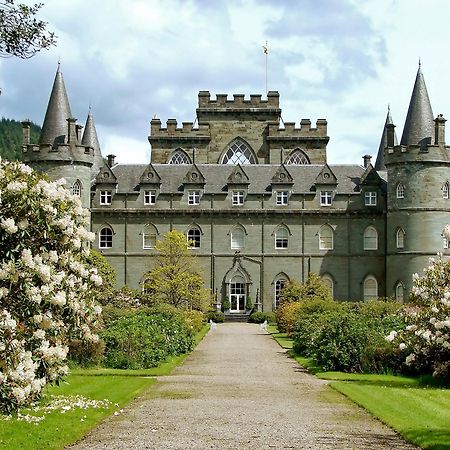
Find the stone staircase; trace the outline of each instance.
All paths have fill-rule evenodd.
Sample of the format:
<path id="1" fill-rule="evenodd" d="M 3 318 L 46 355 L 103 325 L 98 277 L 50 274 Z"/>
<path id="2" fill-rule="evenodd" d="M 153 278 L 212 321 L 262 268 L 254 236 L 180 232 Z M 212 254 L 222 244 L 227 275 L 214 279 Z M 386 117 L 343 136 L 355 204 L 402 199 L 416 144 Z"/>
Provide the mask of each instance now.
<path id="1" fill-rule="evenodd" d="M 225 315 L 225 322 L 248 322 L 249 314 L 245 313 L 231 313 Z"/>

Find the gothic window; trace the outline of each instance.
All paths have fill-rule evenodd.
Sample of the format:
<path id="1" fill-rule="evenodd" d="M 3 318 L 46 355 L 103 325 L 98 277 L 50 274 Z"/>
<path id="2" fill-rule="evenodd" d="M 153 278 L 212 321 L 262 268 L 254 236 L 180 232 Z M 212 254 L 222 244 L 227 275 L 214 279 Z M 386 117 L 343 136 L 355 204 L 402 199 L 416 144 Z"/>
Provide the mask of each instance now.
<path id="1" fill-rule="evenodd" d="M 147 205 L 154 205 L 156 202 L 156 190 L 145 190 L 144 193 L 144 204 Z"/>
<path id="2" fill-rule="evenodd" d="M 377 250 L 378 248 L 378 234 L 376 229 L 372 226 L 368 226 L 366 229 L 365 228 L 363 241 L 364 245 L 364 250 Z"/>
<path id="3" fill-rule="evenodd" d="M 375 191 L 368 191 L 366 192 L 365 193 L 365 206 L 376 206 L 377 202 L 377 192 Z"/>
<path id="4" fill-rule="evenodd" d="M 289 155 L 286 161 L 286 164 L 291 165 L 306 165 L 311 163 L 305 153 L 301 150 L 300 149 L 296 149 Z"/>
<path id="5" fill-rule="evenodd" d="M 237 226 L 233 228 L 230 234 L 231 244 L 231 249 L 239 250 L 244 248 L 245 244 L 245 233 L 244 231 L 241 227 Z"/>
<path id="6" fill-rule="evenodd" d="M 404 300 L 405 290 L 403 285 L 401 282 L 397 282 L 395 289 L 395 299 L 398 301 L 403 302 Z"/>
<path id="7" fill-rule="evenodd" d="M 443 247 L 444 250 L 447 250 L 449 247 L 449 241 L 447 237 L 444 233 L 444 231 L 441 235 L 442 239 Z"/>
<path id="8" fill-rule="evenodd" d="M 449 183 L 447 182 L 443 184 L 442 191 L 442 198 L 445 199 L 449 199 Z"/>
<path id="9" fill-rule="evenodd" d="M 397 249 L 402 249 L 404 248 L 405 238 L 405 232 L 402 228 L 398 228 L 396 234 L 396 245 Z"/>
<path id="10" fill-rule="evenodd" d="M 402 183 L 398 183 L 396 189 L 396 197 L 400 199 L 403 199 L 405 195 L 405 187 Z"/>
<path id="11" fill-rule="evenodd" d="M 324 284 L 329 290 L 332 298 L 334 297 L 334 281 L 331 275 L 327 274 L 325 274 L 321 276 L 321 279 Z"/>
<path id="12" fill-rule="evenodd" d="M 191 205 L 199 205 L 200 203 L 200 191 L 198 190 L 190 190 L 192 191 L 188 191 L 188 204 Z"/>
<path id="13" fill-rule="evenodd" d="M 283 249 L 288 248 L 288 244 L 289 234 L 288 230 L 283 226 L 281 226 L 276 230 L 275 235 L 275 248 L 278 249 Z"/>
<path id="14" fill-rule="evenodd" d="M 363 285 L 363 296 L 365 301 L 373 299 L 376 299 L 378 296 L 378 285 L 377 281 L 375 277 L 371 275 L 368 275 L 365 279 Z"/>
<path id="15" fill-rule="evenodd" d="M 319 232 L 319 249 L 322 250 L 332 250 L 333 248 L 334 242 L 334 233 L 332 228 L 328 225 L 323 225 L 325 226 L 322 226 Z"/>
<path id="16" fill-rule="evenodd" d="M 110 228 L 106 227 L 105 227 L 100 230 L 99 237 L 99 248 L 103 249 L 106 248 L 112 248 L 113 242 L 113 232 Z"/>
<path id="17" fill-rule="evenodd" d="M 276 194 L 276 205 L 279 206 L 287 205 L 288 203 L 289 192 L 287 191 L 277 191 Z"/>
<path id="18" fill-rule="evenodd" d="M 321 191 L 320 194 L 320 205 L 323 206 L 331 206 L 332 204 L 332 191 Z"/>
<path id="19" fill-rule="evenodd" d="M 111 191 L 100 191 L 100 205 L 111 205 L 112 200 L 112 196 Z"/>
<path id="20" fill-rule="evenodd" d="M 156 228 L 151 224 L 149 224 L 144 227 L 142 234 L 143 246 L 144 250 L 156 248 L 155 247 L 158 233 Z"/>
<path id="21" fill-rule="evenodd" d="M 239 139 L 233 142 L 223 156 L 220 164 L 256 164 L 257 162 L 254 153 L 246 143 Z"/>
<path id="22" fill-rule="evenodd" d="M 242 206 L 244 203 L 244 191 L 233 191 L 232 194 L 232 205 L 235 206 Z"/>
<path id="23" fill-rule="evenodd" d="M 191 160 L 187 154 L 181 149 L 177 149 L 171 156 L 169 160 L 169 164 L 191 164 Z"/>
<path id="24" fill-rule="evenodd" d="M 283 288 L 287 285 L 288 281 L 287 279 L 283 278 L 278 278 L 275 283 L 274 302 L 274 309 L 276 309 L 279 305 L 281 298 L 281 292 Z"/>
<path id="25" fill-rule="evenodd" d="M 190 248 L 200 248 L 201 240 L 201 233 L 199 229 L 197 228 L 190 228 L 187 233 L 187 239 L 189 247 Z"/>
<path id="26" fill-rule="evenodd" d="M 82 184 L 81 183 L 79 180 L 76 180 L 72 186 L 72 195 L 79 197 L 81 197 Z"/>

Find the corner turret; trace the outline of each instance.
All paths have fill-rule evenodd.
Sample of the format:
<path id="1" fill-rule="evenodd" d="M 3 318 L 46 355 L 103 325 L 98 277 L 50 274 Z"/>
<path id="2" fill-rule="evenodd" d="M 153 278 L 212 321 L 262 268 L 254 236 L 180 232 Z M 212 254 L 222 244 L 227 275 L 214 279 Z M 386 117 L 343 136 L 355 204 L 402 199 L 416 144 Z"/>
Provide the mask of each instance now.
<path id="1" fill-rule="evenodd" d="M 89 110 L 84 130 L 83 136 L 81 141 L 81 145 L 88 147 L 92 147 L 94 151 L 94 162 L 92 166 L 91 173 L 92 179 L 94 179 L 103 165 L 103 158 L 97 134 L 93 116 L 89 107 Z"/>
<path id="2" fill-rule="evenodd" d="M 388 131 L 388 126 L 393 124 L 392 118 L 389 105 L 388 109 L 384 127 L 383 126 L 383 131 L 380 142 L 375 165 L 375 169 L 381 171 L 386 171 L 384 152 L 386 147 L 388 147 L 388 141 L 387 137 Z M 393 145 L 398 145 L 398 142 L 396 134 L 394 129 L 393 139 L 394 139 Z"/>

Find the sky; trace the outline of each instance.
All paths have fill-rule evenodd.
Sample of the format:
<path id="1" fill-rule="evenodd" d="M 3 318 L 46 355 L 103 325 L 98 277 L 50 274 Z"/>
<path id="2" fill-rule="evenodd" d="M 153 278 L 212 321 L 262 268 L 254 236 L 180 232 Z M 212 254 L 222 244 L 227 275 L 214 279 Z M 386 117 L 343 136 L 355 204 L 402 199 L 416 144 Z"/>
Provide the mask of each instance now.
<path id="1" fill-rule="evenodd" d="M 300 123 L 301 118 L 327 119 L 330 139 L 327 150 L 329 164 L 362 164 L 362 155 L 369 154 L 376 158 L 388 104 L 400 139 L 420 58 L 434 114 L 450 115 L 450 69 L 448 23 L 450 16 L 450 2 L 438 0 L 99 0 L 45 0 L 39 15 L 57 35 L 57 46 L 26 60 L 8 58 L 0 60 L 0 115 L 18 120 L 28 119 L 42 124 L 59 60 L 73 114 L 83 126 L 91 106 L 103 155 L 115 154 L 119 163 L 146 163 L 150 161 L 149 122 L 156 115 L 165 124 L 167 119 L 174 118 L 180 123 L 194 121 L 199 90 L 209 90 L 214 98 L 216 94 L 246 94 L 266 94 L 265 57 L 262 46 L 267 40 L 269 49 L 267 87 L 279 92 L 283 121 Z"/>

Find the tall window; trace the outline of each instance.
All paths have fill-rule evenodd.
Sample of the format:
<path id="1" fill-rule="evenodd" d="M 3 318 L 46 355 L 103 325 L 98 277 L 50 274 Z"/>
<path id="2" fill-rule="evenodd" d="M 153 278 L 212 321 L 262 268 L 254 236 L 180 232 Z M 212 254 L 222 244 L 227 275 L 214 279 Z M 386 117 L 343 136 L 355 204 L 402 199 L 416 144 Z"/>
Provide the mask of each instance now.
<path id="1" fill-rule="evenodd" d="M 368 206 L 376 206 L 377 202 L 377 192 L 375 191 L 369 191 L 365 192 L 365 205 Z"/>
<path id="2" fill-rule="evenodd" d="M 330 226 L 326 225 L 325 225 L 323 226 L 322 226 L 319 232 L 319 249 L 322 250 L 332 250 L 334 245 L 333 240 L 333 230 Z"/>
<path id="3" fill-rule="evenodd" d="M 172 155 L 169 161 L 169 164 L 191 164 L 191 161 L 189 157 L 183 150 L 179 149 L 177 149 Z"/>
<path id="4" fill-rule="evenodd" d="M 198 190 L 191 190 L 193 191 L 188 191 L 188 204 L 191 205 L 199 205 L 200 203 L 200 191 Z"/>
<path id="5" fill-rule="evenodd" d="M 283 249 L 288 248 L 288 241 L 289 235 L 288 230 L 283 226 L 281 226 L 276 230 L 275 235 L 275 248 L 278 249 Z"/>
<path id="6" fill-rule="evenodd" d="M 156 190 L 145 190 L 144 193 L 144 204 L 147 205 L 154 205 L 156 202 Z"/>
<path id="7" fill-rule="evenodd" d="M 378 248 L 378 234 L 376 229 L 372 226 L 369 226 L 365 229 L 364 234 L 364 250 L 377 250 Z"/>
<path id="8" fill-rule="evenodd" d="M 142 234 L 143 238 L 143 249 L 151 249 L 155 248 L 156 242 L 156 234 L 154 233 L 144 233 Z"/>
<path id="9" fill-rule="evenodd" d="M 449 183 L 447 182 L 443 184 L 442 191 L 442 198 L 447 199 L 449 199 Z"/>
<path id="10" fill-rule="evenodd" d="M 295 149 L 289 156 L 286 161 L 286 164 L 293 165 L 301 165 L 310 164 L 309 160 L 305 153 L 299 149 Z"/>
<path id="11" fill-rule="evenodd" d="M 396 194 L 397 198 L 402 199 L 404 198 L 405 194 L 405 187 L 402 183 L 398 183 L 396 189 Z"/>
<path id="12" fill-rule="evenodd" d="M 243 249 L 245 245 L 245 233 L 243 229 L 238 226 L 231 230 L 230 236 L 231 240 L 231 249 L 240 250 L 238 249 Z"/>
<path id="13" fill-rule="evenodd" d="M 111 191 L 100 191 L 100 204 L 103 205 L 110 205 L 112 201 L 112 196 Z"/>
<path id="14" fill-rule="evenodd" d="M 233 142 L 223 156 L 220 164 L 256 164 L 257 162 L 255 157 L 252 151 L 244 141 L 238 139 L 234 142 Z"/>
<path id="15" fill-rule="evenodd" d="M 331 275 L 327 274 L 323 274 L 321 278 L 322 282 L 327 286 L 330 292 L 332 299 L 334 296 L 334 281 Z"/>
<path id="16" fill-rule="evenodd" d="M 81 193 L 82 187 L 81 182 L 78 180 L 76 180 L 73 185 L 72 188 L 72 195 L 76 196 L 81 197 Z"/>
<path id="17" fill-rule="evenodd" d="M 235 206 L 242 206 L 244 203 L 244 191 L 233 191 L 232 194 L 232 205 Z"/>
<path id="18" fill-rule="evenodd" d="M 331 206 L 332 204 L 332 191 L 321 191 L 320 194 L 320 205 L 323 206 Z"/>
<path id="19" fill-rule="evenodd" d="M 201 233 L 199 229 L 195 228 L 192 228 L 188 230 L 187 234 L 187 238 L 188 244 L 190 248 L 200 248 L 201 240 Z"/>
<path id="20" fill-rule="evenodd" d="M 112 248 L 113 240 L 113 233 L 111 229 L 107 227 L 100 229 L 99 238 L 99 248 L 103 249 L 106 248 Z"/>
<path id="21" fill-rule="evenodd" d="M 395 296 L 396 300 L 402 302 L 404 301 L 404 297 L 405 291 L 403 284 L 400 282 L 398 282 L 395 288 Z"/>
<path id="22" fill-rule="evenodd" d="M 402 228 L 398 228 L 396 234 L 396 245 L 397 249 L 402 249 L 404 248 L 405 238 L 405 233 L 403 229 Z"/>
<path id="23" fill-rule="evenodd" d="M 448 238 L 444 235 L 440 235 L 442 236 L 443 248 L 445 250 L 447 250 L 449 247 L 449 243 Z"/>
<path id="24" fill-rule="evenodd" d="M 275 310 L 279 305 L 281 298 L 281 293 L 282 289 L 286 286 L 287 282 L 287 280 L 283 278 L 279 278 L 275 283 L 274 308 Z"/>
<path id="25" fill-rule="evenodd" d="M 376 299 L 378 296 L 378 285 L 377 281 L 375 277 L 371 275 L 370 275 L 365 278 L 363 285 L 363 291 L 364 299 L 365 301 L 373 299 Z"/>
<path id="26" fill-rule="evenodd" d="M 289 192 L 287 191 L 277 191 L 276 194 L 276 205 L 280 206 L 285 205 L 289 204 L 288 203 Z"/>

